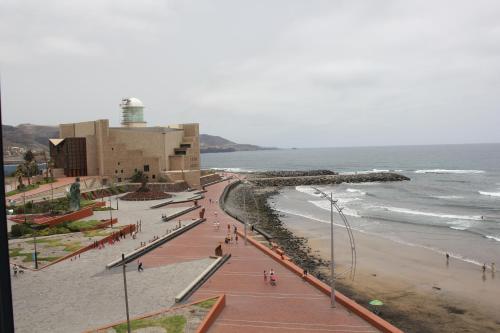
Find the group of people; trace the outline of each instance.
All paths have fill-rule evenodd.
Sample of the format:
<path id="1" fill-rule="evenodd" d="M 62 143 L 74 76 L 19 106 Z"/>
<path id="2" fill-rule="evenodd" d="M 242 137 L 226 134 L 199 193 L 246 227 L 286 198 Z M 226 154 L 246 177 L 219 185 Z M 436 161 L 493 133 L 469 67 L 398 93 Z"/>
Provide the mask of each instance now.
<path id="1" fill-rule="evenodd" d="M 495 265 L 495 264 L 496 263 L 492 262 L 490 267 L 491 269 L 492 274 L 494 274 L 496 270 Z M 487 268 L 487 266 L 485 262 L 482 267 L 482 272 L 485 273 Z"/>
<path id="2" fill-rule="evenodd" d="M 496 269 L 495 262 L 492 262 L 490 266 L 491 272 L 494 275 L 496 271 Z M 484 263 L 481 268 L 482 269 L 482 273 L 485 274 L 487 269 L 487 265 L 488 264 Z M 450 256 L 449 253 L 447 253 L 445 254 L 446 258 L 446 264 L 449 265 Z"/>
<path id="3" fill-rule="evenodd" d="M 227 232 L 225 240 L 226 245 L 227 244 L 232 244 L 233 242 L 234 239 L 237 245 L 238 244 L 239 236 L 237 232 L 237 226 L 233 224 L 233 232 L 232 234 L 231 231 L 231 226 L 229 223 L 227 226 Z M 234 232 L 234 237 L 233 239 L 233 234 Z"/>
<path id="4" fill-rule="evenodd" d="M 14 276 L 16 276 L 19 274 L 17 273 L 22 274 L 24 273 L 24 270 L 16 264 L 14 264 L 13 267 L 13 272 Z"/>
<path id="5" fill-rule="evenodd" d="M 269 272 L 269 279 L 270 283 L 272 286 L 276 286 L 277 282 L 277 276 L 274 270 L 271 268 Z M 266 270 L 264 270 L 264 283 L 267 283 L 268 279 L 268 274 Z"/>

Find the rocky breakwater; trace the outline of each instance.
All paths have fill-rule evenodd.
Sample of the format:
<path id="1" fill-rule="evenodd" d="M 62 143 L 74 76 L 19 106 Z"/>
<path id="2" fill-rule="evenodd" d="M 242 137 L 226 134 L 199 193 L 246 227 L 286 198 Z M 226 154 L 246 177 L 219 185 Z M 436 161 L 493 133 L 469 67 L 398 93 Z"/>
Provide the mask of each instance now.
<path id="1" fill-rule="evenodd" d="M 289 186 L 312 185 L 322 185 L 331 184 L 350 183 L 373 182 L 404 181 L 411 178 L 396 173 L 388 172 L 382 172 L 378 173 L 370 173 L 348 174 L 342 174 L 311 176 L 310 175 L 304 176 L 261 177 L 255 177 L 248 180 L 258 186 L 270 186 L 274 187 Z"/>
<path id="2" fill-rule="evenodd" d="M 339 173 L 329 170 L 320 169 L 318 170 L 296 170 L 288 171 L 290 170 L 274 171 L 268 171 L 255 173 L 254 175 L 261 178 L 287 177 L 294 177 L 315 176 L 319 176 L 336 175 Z"/>

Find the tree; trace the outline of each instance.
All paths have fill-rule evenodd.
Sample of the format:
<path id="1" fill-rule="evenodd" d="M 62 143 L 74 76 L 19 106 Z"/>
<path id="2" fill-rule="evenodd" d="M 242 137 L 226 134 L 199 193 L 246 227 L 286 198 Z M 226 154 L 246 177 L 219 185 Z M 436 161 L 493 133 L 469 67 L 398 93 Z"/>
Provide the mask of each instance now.
<path id="1" fill-rule="evenodd" d="M 29 150 L 24 154 L 23 158 L 25 162 L 29 163 L 35 160 L 34 155 L 32 151 L 30 150 Z"/>
<path id="2" fill-rule="evenodd" d="M 147 188 L 148 176 L 141 171 L 139 170 L 140 171 L 135 171 L 131 178 L 131 181 L 134 182 L 140 182 L 141 184 L 140 188 L 136 191 L 141 192 L 147 192 L 150 190 Z"/>
<path id="3" fill-rule="evenodd" d="M 24 164 L 19 164 L 21 165 L 18 165 L 14 174 L 18 179 L 19 184 L 17 188 L 20 189 L 22 189 L 24 186 L 23 181 L 23 177 L 25 173 L 24 166 L 25 168 Z"/>
<path id="4" fill-rule="evenodd" d="M 144 172 L 139 170 L 140 171 L 135 171 L 131 178 L 131 181 L 135 183 L 143 183 L 145 180 L 147 183 L 147 175 L 144 174 Z"/>
<path id="5" fill-rule="evenodd" d="M 21 176 L 27 177 L 28 181 L 28 185 L 31 185 L 31 178 L 33 175 L 37 175 L 39 172 L 38 165 L 36 162 L 33 152 L 29 150 L 23 155 L 24 163 L 19 165 L 18 166 L 16 170 L 16 176 Z M 22 184 L 22 178 L 18 178 L 20 179 L 20 187 Z"/>

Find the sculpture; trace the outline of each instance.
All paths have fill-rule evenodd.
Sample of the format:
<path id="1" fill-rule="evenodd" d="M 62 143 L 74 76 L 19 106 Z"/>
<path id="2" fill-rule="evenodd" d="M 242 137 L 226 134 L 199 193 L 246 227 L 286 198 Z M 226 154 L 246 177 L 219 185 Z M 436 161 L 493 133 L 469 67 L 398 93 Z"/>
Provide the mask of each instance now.
<path id="1" fill-rule="evenodd" d="M 76 211 L 80 210 L 80 180 L 78 176 L 75 180 L 75 182 L 71 185 L 69 193 L 69 207 L 71 211 Z"/>

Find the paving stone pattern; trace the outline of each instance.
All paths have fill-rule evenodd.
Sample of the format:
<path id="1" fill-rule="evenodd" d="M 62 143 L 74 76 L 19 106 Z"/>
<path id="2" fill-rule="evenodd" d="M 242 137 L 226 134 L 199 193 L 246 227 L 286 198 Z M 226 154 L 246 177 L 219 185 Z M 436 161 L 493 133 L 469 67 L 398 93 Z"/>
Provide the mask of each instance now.
<path id="1" fill-rule="evenodd" d="M 133 240 L 128 235 L 126 239 L 100 250 L 92 250 L 81 254 L 80 259 L 72 261 L 67 260 L 37 272 L 27 271 L 13 279 L 14 312 L 16 333 L 56 332 L 80 332 L 107 324 L 125 319 L 125 309 L 122 272 L 121 267 L 106 271 L 105 265 L 126 253 L 138 248 L 141 242 L 149 242 L 153 237 L 163 235 L 168 228 L 173 228 L 179 219 L 167 222 L 161 221 L 161 214 L 171 215 L 191 205 L 186 203 L 153 210 L 148 208 L 155 201 L 141 202 L 120 202 L 118 211 L 112 211 L 113 217 L 118 217 L 120 225 L 131 224 L 142 219 L 142 232 L 138 233 L 137 239 Z M 144 271 L 139 273 L 135 261 L 127 266 L 127 277 L 131 317 L 174 305 L 174 297 L 214 261 L 206 255 L 192 260 L 179 260 L 172 264 L 154 267 L 144 264 Z M 109 211 L 94 212 L 93 219 L 109 218 Z"/>

